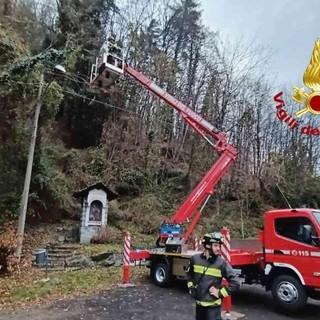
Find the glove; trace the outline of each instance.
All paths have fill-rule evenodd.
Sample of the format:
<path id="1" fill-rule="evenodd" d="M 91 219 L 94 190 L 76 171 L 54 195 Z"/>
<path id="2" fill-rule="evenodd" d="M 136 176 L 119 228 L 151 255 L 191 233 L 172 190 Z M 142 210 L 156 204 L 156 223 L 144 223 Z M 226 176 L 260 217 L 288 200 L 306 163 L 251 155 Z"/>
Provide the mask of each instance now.
<path id="1" fill-rule="evenodd" d="M 194 298 L 196 298 L 197 294 L 197 287 L 195 286 L 191 286 L 189 289 L 189 294 Z"/>

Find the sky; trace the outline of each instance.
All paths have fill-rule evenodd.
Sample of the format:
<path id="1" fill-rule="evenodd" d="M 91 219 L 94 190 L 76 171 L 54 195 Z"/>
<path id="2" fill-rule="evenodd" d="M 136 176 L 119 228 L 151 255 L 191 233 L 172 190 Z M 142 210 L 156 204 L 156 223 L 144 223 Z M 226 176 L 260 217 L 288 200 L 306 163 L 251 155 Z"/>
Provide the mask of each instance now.
<path id="1" fill-rule="evenodd" d="M 203 24 L 208 27 L 213 31 L 218 31 L 222 37 L 228 37 L 232 40 L 238 40 L 241 38 L 248 43 L 255 39 L 256 43 L 260 45 L 264 45 L 271 50 L 270 69 L 270 73 L 276 76 L 275 85 L 280 87 L 284 84 L 295 86 L 304 87 L 302 79 L 305 70 L 309 63 L 316 39 L 320 36 L 320 0 L 211 0 L 201 0 Z"/>

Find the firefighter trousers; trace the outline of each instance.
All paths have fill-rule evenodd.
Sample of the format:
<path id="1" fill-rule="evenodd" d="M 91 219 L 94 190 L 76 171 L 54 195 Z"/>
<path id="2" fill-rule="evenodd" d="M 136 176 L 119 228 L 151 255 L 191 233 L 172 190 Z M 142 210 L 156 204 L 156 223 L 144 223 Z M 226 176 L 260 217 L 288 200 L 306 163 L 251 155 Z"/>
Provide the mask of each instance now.
<path id="1" fill-rule="evenodd" d="M 196 305 L 196 320 L 221 320 L 221 306 L 208 307 L 204 307 L 197 304 Z"/>

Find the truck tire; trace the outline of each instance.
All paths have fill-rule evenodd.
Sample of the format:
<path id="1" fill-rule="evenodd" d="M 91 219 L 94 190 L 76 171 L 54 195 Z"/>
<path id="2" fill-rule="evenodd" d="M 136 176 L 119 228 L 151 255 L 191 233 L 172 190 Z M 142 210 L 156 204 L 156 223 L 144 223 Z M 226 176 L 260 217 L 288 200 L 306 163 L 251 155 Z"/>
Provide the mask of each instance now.
<path id="1" fill-rule="evenodd" d="M 161 262 L 154 265 L 151 270 L 151 275 L 154 283 L 158 286 L 162 287 L 166 287 L 170 285 L 171 281 L 171 274 L 170 269 L 167 263 L 165 263 Z"/>
<path id="2" fill-rule="evenodd" d="M 308 297 L 306 291 L 304 287 L 299 280 L 294 277 L 290 275 L 281 275 L 276 277 L 275 277 L 272 283 L 271 290 L 273 298 L 277 305 L 284 311 L 291 312 L 299 310 L 303 308 L 306 304 Z"/>

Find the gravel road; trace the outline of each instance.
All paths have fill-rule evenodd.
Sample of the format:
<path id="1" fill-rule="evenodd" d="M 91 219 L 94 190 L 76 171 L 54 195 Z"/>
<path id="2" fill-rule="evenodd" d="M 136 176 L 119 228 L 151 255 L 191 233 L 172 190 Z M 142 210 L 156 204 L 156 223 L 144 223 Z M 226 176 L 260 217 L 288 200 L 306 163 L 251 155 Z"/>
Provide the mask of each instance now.
<path id="1" fill-rule="evenodd" d="M 169 289 L 162 289 L 151 284 L 147 284 L 131 288 L 117 288 L 111 291 L 103 291 L 92 296 L 79 299 L 61 300 L 55 301 L 49 307 L 18 311 L 14 314 L 6 313 L 0 313 L 0 319 L 7 320 L 59 320 L 99 320 L 178 320 L 194 320 L 194 304 L 192 300 L 188 295 L 184 286 L 179 285 Z M 320 316 L 320 302 L 310 301 L 306 310 L 298 314 L 287 316 L 277 313 L 273 305 L 270 294 L 264 292 L 261 288 L 254 286 L 246 286 L 233 297 L 233 310 L 246 314 L 246 319 L 253 320 L 262 319 L 283 320 L 288 319 L 319 320 Z"/>

